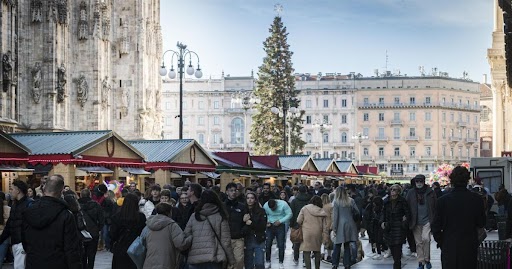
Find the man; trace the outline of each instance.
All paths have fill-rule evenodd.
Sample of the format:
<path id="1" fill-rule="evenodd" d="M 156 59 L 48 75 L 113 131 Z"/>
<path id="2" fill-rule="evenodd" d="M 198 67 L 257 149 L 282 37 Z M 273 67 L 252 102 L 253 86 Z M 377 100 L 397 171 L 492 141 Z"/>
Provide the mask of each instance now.
<path id="1" fill-rule="evenodd" d="M 0 244 L 1 244 L 10 237 L 14 259 L 14 268 L 25 268 L 25 260 L 26 256 L 24 246 L 22 243 L 22 231 L 23 215 L 27 208 L 31 206 L 34 201 L 26 196 L 28 189 L 28 185 L 23 181 L 19 180 L 15 180 L 9 190 L 11 198 L 14 202 L 11 208 L 9 217 L 2 233 L 0 236 Z"/>
<path id="2" fill-rule="evenodd" d="M 151 197 L 148 198 L 148 201 L 152 202 L 155 207 L 160 201 L 160 197 L 161 187 L 158 185 L 153 185 L 151 188 Z"/>
<path id="3" fill-rule="evenodd" d="M 240 203 L 245 204 L 246 200 L 245 195 L 245 188 L 240 182 L 236 183 L 237 198 L 236 198 Z"/>
<path id="4" fill-rule="evenodd" d="M 129 191 L 131 193 L 133 193 L 137 188 L 137 183 L 135 182 L 131 182 L 129 186 L 128 192 Z"/>
<path id="5" fill-rule="evenodd" d="M 211 189 L 214 185 L 213 180 L 212 178 L 208 178 L 206 182 L 206 188 L 207 190 Z"/>
<path id="6" fill-rule="evenodd" d="M 91 199 L 91 193 L 89 189 L 85 188 L 80 193 L 80 199 L 78 200 L 86 223 L 87 231 L 92 235 L 92 240 L 88 242 L 84 242 L 84 254 L 85 254 L 82 258 L 82 263 L 84 266 L 84 268 L 93 269 L 94 267 L 94 263 L 98 245 L 100 233 L 102 231 L 105 221 L 105 215 L 103 210 L 101 206 L 96 202 Z"/>
<path id="7" fill-rule="evenodd" d="M 290 220 L 290 227 L 294 227 L 294 229 L 297 225 L 297 219 L 301 209 L 308 204 L 311 198 L 311 196 L 307 191 L 307 187 L 303 185 L 302 185 L 298 187 L 298 193 L 293 200 L 290 205 L 292 213 L 292 216 Z M 294 258 L 293 260 L 295 265 L 298 265 L 300 243 L 293 243 L 293 250 Z M 330 223 L 329 226 L 331 225 Z"/>
<path id="8" fill-rule="evenodd" d="M 270 199 L 277 199 L 278 196 L 274 196 L 276 195 L 274 193 L 270 191 L 270 183 L 267 182 L 263 184 L 263 187 L 262 192 L 259 196 L 258 199 L 261 205 L 263 205 L 267 203 Z"/>
<path id="9" fill-rule="evenodd" d="M 322 194 L 326 193 L 326 191 L 323 187 L 320 181 L 316 181 L 314 185 L 314 189 L 312 193 L 312 195 L 315 195 L 320 197 Z"/>
<path id="10" fill-rule="evenodd" d="M 477 269 L 477 264 L 478 246 L 479 246 L 477 230 L 483 228 L 485 224 L 486 218 L 483 201 L 479 195 L 467 189 L 467 185 L 470 178 L 470 172 L 464 166 L 456 166 L 449 177 L 453 188 L 450 192 L 444 194 L 437 202 L 436 214 L 432 227 L 433 236 L 441 250 L 441 256 L 442 268 L 457 269 Z"/>
<path id="11" fill-rule="evenodd" d="M 279 252 L 279 269 L 284 269 L 283 261 L 284 261 L 285 240 L 286 234 L 285 227 L 285 223 L 289 221 L 292 216 L 292 212 L 286 201 L 273 199 L 270 199 L 263 207 L 266 212 L 267 216 L 266 243 L 266 252 L 265 259 L 266 257 L 265 268 L 267 269 L 271 267 L 271 255 L 272 243 L 275 237 L 276 239 Z"/>
<path id="12" fill-rule="evenodd" d="M 425 184 L 425 175 L 418 175 L 414 177 L 415 186 L 414 184 L 408 192 L 406 198 L 410 210 L 411 216 L 409 223 L 409 227 L 413 232 L 416 245 L 417 260 L 419 264 L 417 269 L 425 269 L 423 268 L 431 269 L 430 257 L 431 223 L 433 222 L 435 214 L 437 198 L 433 190 Z"/>
<path id="13" fill-rule="evenodd" d="M 432 187 L 436 195 L 437 199 L 439 199 L 443 194 L 443 193 L 440 186 L 439 182 L 434 182 L 432 185 Z"/>
<path id="14" fill-rule="evenodd" d="M 41 178 L 40 184 L 36 189 L 35 187 L 36 194 L 38 197 L 42 197 L 44 192 L 43 187 L 44 189 L 44 185 L 47 180 L 48 176 L 43 176 L 45 177 Z"/>
<path id="15" fill-rule="evenodd" d="M 244 265 L 244 236 L 242 228 L 245 227 L 244 216 L 247 212 L 244 204 L 239 202 L 238 195 L 237 184 L 232 182 L 227 184 L 226 189 L 227 198 L 225 203 L 229 218 L 228 218 L 230 230 L 231 239 L 231 243 L 236 262 L 233 268 L 236 269 L 243 269 Z"/>
<path id="16" fill-rule="evenodd" d="M 194 213 L 195 209 L 199 202 L 202 192 L 203 191 L 202 186 L 196 183 L 190 183 L 187 190 L 187 194 L 189 201 L 191 205 L 190 208 L 190 212 L 189 210 L 188 215 L 186 218 L 187 223 L 189 221 L 188 220 L 193 213 Z"/>
<path id="17" fill-rule="evenodd" d="M 52 175 L 45 184 L 43 197 L 35 202 L 33 206 L 27 209 L 23 215 L 23 228 L 22 241 L 26 251 L 26 269 L 39 268 L 66 269 L 82 269 L 78 234 L 75 221 L 73 214 L 69 211 L 66 203 L 60 198 L 64 185 L 64 178 L 60 175 Z"/>
<path id="18" fill-rule="evenodd" d="M 289 200 L 287 201 L 291 204 L 294 199 L 295 199 L 299 192 L 299 187 L 297 186 L 293 186 L 292 189 L 292 196 L 290 196 Z"/>
<path id="19" fill-rule="evenodd" d="M 172 216 L 172 217 L 178 224 L 182 230 L 184 230 L 189 219 L 187 218 L 190 216 L 191 204 L 187 195 L 187 193 L 182 193 L 179 199 L 179 201 L 177 207 L 178 211 L 177 214 Z"/>

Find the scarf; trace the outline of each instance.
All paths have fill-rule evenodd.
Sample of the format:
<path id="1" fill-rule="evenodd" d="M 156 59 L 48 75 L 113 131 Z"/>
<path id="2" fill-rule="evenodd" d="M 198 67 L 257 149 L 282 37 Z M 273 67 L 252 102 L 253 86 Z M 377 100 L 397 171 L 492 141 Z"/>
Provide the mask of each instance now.
<path id="1" fill-rule="evenodd" d="M 425 201 L 425 193 L 427 189 L 427 185 L 425 183 L 424 186 L 422 188 L 418 189 L 416 189 L 416 196 L 418 204 L 423 205 L 424 205 Z"/>

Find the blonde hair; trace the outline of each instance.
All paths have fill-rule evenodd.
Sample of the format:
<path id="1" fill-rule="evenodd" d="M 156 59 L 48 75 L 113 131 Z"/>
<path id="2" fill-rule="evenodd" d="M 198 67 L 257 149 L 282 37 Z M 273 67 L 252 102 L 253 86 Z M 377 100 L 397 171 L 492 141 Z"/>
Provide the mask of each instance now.
<path id="1" fill-rule="evenodd" d="M 344 186 L 339 186 L 336 190 L 334 203 L 337 203 L 344 207 L 352 205 L 351 204 L 350 198 L 348 195 Z"/>
<path id="2" fill-rule="evenodd" d="M 325 193 L 323 194 L 322 194 L 320 198 L 321 198 L 323 206 L 324 205 L 329 204 L 331 202 L 329 198 L 329 195 Z"/>

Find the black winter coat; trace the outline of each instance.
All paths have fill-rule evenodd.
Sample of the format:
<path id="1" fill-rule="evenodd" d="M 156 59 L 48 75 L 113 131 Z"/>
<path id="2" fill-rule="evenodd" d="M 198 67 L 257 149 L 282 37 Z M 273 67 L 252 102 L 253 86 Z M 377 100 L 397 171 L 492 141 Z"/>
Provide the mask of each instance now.
<path id="1" fill-rule="evenodd" d="M 177 209 L 177 214 L 173 215 L 175 214 L 172 215 L 172 219 L 176 221 L 182 230 L 184 230 L 191 214 L 192 207 L 190 203 L 189 203 L 185 206 L 184 206 L 180 203 L 179 202 Z"/>
<path id="2" fill-rule="evenodd" d="M 101 231 L 104 224 L 105 216 L 104 212 L 100 205 L 88 197 L 78 199 L 83 215 L 86 222 L 86 228 L 89 233 L 95 238 L 99 238 L 100 231 Z"/>
<path id="3" fill-rule="evenodd" d="M 226 207 L 229 217 L 228 219 L 230 230 L 231 239 L 239 239 L 244 237 L 242 228 L 246 225 L 243 221 L 243 217 L 247 212 L 244 204 L 240 203 L 237 199 L 231 201 L 228 197 L 225 202 Z"/>
<path id="4" fill-rule="evenodd" d="M 390 197 L 384 200 L 384 204 L 382 216 L 382 220 L 385 224 L 384 235 L 384 239 L 386 243 L 390 246 L 397 245 L 402 245 L 405 241 L 408 228 L 408 221 L 410 217 L 409 207 L 406 201 L 403 197 L 399 195 L 396 199 L 396 203 L 393 203 Z M 406 220 L 403 219 L 405 215 Z"/>
<path id="5" fill-rule="evenodd" d="M 381 223 L 382 215 L 383 214 L 382 210 L 383 209 L 379 210 L 372 208 L 370 214 L 371 218 L 370 225 L 369 234 L 371 233 L 373 238 L 371 238 L 373 244 L 374 243 L 384 244 L 384 231 L 381 227 Z"/>
<path id="6" fill-rule="evenodd" d="M 484 227 L 486 219 L 484 207 L 481 197 L 477 194 L 470 191 L 464 187 L 456 187 L 449 193 L 444 195 L 438 199 L 436 214 L 434 221 L 431 227 L 434 238 L 441 248 L 441 259 L 443 268 L 458 269 L 477 269 L 477 259 L 478 239 L 477 228 Z"/>
<path id="7" fill-rule="evenodd" d="M 290 220 L 290 227 L 295 227 L 297 222 L 297 219 L 301 209 L 308 204 L 312 196 L 313 195 L 311 195 L 307 193 L 298 193 L 295 198 L 296 199 L 293 199 L 290 205 L 290 207 L 292 211 L 292 217 Z"/>
<path id="8" fill-rule="evenodd" d="M 278 195 L 277 197 L 274 193 L 275 192 L 269 191 L 268 195 L 264 195 L 266 194 L 263 192 L 259 195 L 258 200 L 261 206 L 262 206 L 267 203 L 270 199 L 277 199 Z"/>
<path id="9" fill-rule="evenodd" d="M 255 238 L 258 243 L 261 243 L 265 241 L 266 236 L 265 234 L 267 221 L 267 217 L 266 213 L 264 209 L 260 207 L 256 207 L 251 210 L 248 209 L 247 212 L 250 215 L 251 225 L 247 225 L 244 223 L 243 231 L 244 231 L 246 243 L 250 239 Z"/>
<path id="10" fill-rule="evenodd" d="M 67 204 L 61 199 L 47 196 L 43 196 L 29 208 L 25 210 L 23 217 L 23 226 L 22 241 L 26 255 L 26 269 L 37 268 L 68 269 L 82 269 L 81 261 L 80 244 L 74 216 L 68 209 Z"/>
<path id="11" fill-rule="evenodd" d="M 11 237 L 11 244 L 17 244 L 21 242 L 22 224 L 22 217 L 25 210 L 34 203 L 34 200 L 25 196 L 23 198 L 15 202 L 11 207 L 10 216 L 5 224 L 5 228 L 0 236 L 0 243 L 3 243 L 7 238 Z"/>
<path id="12" fill-rule="evenodd" d="M 113 258 L 112 261 L 112 269 L 137 269 L 136 265 L 132 262 L 131 258 L 127 255 L 127 250 L 131 244 L 141 233 L 145 226 L 146 218 L 144 214 L 139 212 L 138 215 L 138 219 L 134 222 L 129 222 L 121 219 L 119 213 L 112 215 L 112 223 L 110 227 L 110 234 L 112 245 Z"/>

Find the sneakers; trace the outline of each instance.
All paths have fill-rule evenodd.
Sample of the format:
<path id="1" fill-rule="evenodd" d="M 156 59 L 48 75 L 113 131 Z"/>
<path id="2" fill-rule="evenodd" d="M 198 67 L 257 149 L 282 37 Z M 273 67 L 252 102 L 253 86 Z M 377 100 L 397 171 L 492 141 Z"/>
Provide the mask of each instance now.
<path id="1" fill-rule="evenodd" d="M 406 249 L 404 252 L 404 256 L 411 256 L 412 254 L 413 253 L 409 250 L 411 249 Z"/>
<path id="2" fill-rule="evenodd" d="M 375 256 L 380 255 L 376 253 L 370 253 L 366 255 L 367 257 L 372 258 Z"/>
<path id="3" fill-rule="evenodd" d="M 391 252 L 388 250 L 389 251 L 385 251 L 384 258 L 389 258 L 391 256 Z"/>
<path id="4" fill-rule="evenodd" d="M 424 265 L 420 262 L 419 261 L 418 269 L 424 269 Z"/>
<path id="5" fill-rule="evenodd" d="M 265 269 L 270 269 L 271 267 L 271 262 L 269 261 L 265 261 Z"/>
<path id="6" fill-rule="evenodd" d="M 383 259 L 383 256 L 378 254 L 376 255 L 375 255 L 371 258 L 374 260 L 379 260 Z"/>
<path id="7" fill-rule="evenodd" d="M 431 269 L 432 267 L 431 263 L 429 262 L 430 261 L 426 262 L 426 269 Z"/>
<path id="8" fill-rule="evenodd" d="M 294 265 L 297 266 L 299 262 L 298 260 L 293 260 Z"/>
<path id="9" fill-rule="evenodd" d="M 411 256 L 417 258 L 417 253 L 416 252 L 412 252 Z"/>
<path id="10" fill-rule="evenodd" d="M 285 269 L 285 268 L 283 263 L 279 263 L 279 269 Z"/>

